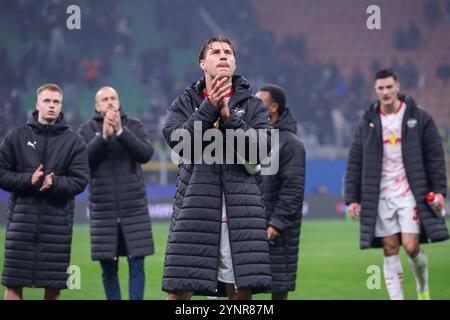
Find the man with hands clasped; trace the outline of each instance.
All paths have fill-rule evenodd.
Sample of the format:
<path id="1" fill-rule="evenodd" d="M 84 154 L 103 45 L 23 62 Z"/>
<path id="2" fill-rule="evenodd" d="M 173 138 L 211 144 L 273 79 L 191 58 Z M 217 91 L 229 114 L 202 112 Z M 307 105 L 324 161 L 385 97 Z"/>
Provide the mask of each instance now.
<path id="1" fill-rule="evenodd" d="M 242 300 L 251 299 L 252 294 L 269 289 L 271 284 L 270 258 L 266 231 L 267 227 L 262 196 L 259 190 L 257 177 L 248 171 L 247 164 L 218 161 L 209 162 L 203 161 L 201 147 L 199 153 L 192 142 L 198 135 L 197 128 L 201 128 L 201 133 L 216 134 L 222 138 L 223 145 L 231 155 L 247 159 L 246 155 L 238 154 L 232 139 L 227 138 L 226 133 L 231 131 L 236 134 L 236 139 L 241 138 L 250 128 L 252 133 L 245 142 L 247 150 L 250 145 L 259 147 L 258 142 L 267 143 L 266 138 L 261 132 L 271 128 L 268 118 L 268 112 L 262 101 L 252 94 L 248 81 L 243 76 L 235 75 L 236 65 L 235 49 L 230 39 L 219 36 L 213 36 L 204 43 L 199 54 L 199 66 L 204 74 L 202 78 L 190 86 L 168 107 L 162 132 L 167 142 L 182 160 L 179 165 L 179 174 L 165 258 L 162 289 L 167 292 L 169 300 L 190 299 L 193 294 L 208 295 L 226 295 L 232 300 Z M 179 132 L 184 132 L 192 138 L 182 142 L 187 145 L 188 150 L 193 149 L 193 156 L 175 151 L 179 141 L 173 138 Z"/>
<path id="2" fill-rule="evenodd" d="M 118 300 L 122 299 L 118 277 L 118 256 L 127 256 L 129 269 L 129 299 L 134 300 L 143 300 L 145 283 L 144 257 L 153 254 L 154 250 L 149 212 L 143 173 L 140 165 L 147 162 L 152 158 L 153 148 L 148 134 L 140 121 L 136 119 L 128 118 L 121 107 L 118 94 L 113 87 L 103 87 L 97 93 L 95 99 L 95 113 L 93 119 L 81 125 L 79 132 L 87 146 L 90 170 L 89 197 L 91 244 L 92 259 L 101 262 L 103 283 L 106 295 L 109 300 Z"/>

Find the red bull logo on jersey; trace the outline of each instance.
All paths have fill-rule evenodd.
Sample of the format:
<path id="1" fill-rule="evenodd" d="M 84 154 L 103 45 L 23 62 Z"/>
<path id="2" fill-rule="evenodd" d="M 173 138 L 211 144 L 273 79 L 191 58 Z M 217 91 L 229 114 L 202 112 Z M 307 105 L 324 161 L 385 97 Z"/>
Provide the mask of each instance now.
<path id="1" fill-rule="evenodd" d="M 390 144 L 393 148 L 397 148 L 398 145 L 400 145 L 402 140 L 396 136 L 392 134 L 388 137 L 388 138 L 383 141 L 384 144 Z"/>

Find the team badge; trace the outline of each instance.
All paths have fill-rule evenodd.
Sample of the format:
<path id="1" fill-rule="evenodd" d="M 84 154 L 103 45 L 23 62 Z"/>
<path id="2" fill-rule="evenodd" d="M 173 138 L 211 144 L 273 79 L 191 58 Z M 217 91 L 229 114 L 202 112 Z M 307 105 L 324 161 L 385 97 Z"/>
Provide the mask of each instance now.
<path id="1" fill-rule="evenodd" d="M 409 119 L 407 122 L 407 126 L 410 128 L 414 128 L 417 124 L 417 120 L 415 119 Z"/>
<path id="2" fill-rule="evenodd" d="M 236 109 L 235 113 L 237 117 L 241 118 L 245 113 L 245 112 L 244 108 L 239 108 L 241 109 Z"/>

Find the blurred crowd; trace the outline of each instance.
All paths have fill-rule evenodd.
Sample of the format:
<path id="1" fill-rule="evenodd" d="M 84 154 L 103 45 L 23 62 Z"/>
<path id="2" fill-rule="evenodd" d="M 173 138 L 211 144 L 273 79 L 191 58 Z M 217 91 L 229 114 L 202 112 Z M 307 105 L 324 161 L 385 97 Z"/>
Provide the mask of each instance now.
<path id="1" fill-rule="evenodd" d="M 262 28 L 255 15 L 252 1 L 235 0 L 211 4 L 205 0 L 159 0 L 151 1 L 137 0 L 131 5 L 124 1 L 50 0 L 46 1 L 0 0 L 1 39 L 0 46 L 0 137 L 10 128 L 24 123 L 33 107 L 34 89 L 43 82 L 54 82 L 62 85 L 65 91 L 64 104 L 72 107 L 64 110 L 69 124 L 76 127 L 89 116 L 93 105 L 93 93 L 100 85 L 122 83 L 139 87 L 127 102 L 130 106 L 129 114 L 140 117 L 150 128 L 155 139 L 159 139 L 159 127 L 165 109 L 184 88 L 201 77 L 197 62 L 198 52 L 204 40 L 213 34 L 224 34 L 234 39 L 237 50 L 238 72 L 248 78 L 254 90 L 268 82 L 282 85 L 288 94 L 288 105 L 301 123 L 301 131 L 320 145 L 348 146 L 353 127 L 372 98 L 371 79 L 366 79 L 361 70 L 354 68 L 350 79 L 345 79 L 336 63 L 323 63 L 309 53 L 305 36 L 289 36 L 278 42 L 274 34 Z M 411 21 L 406 25 L 401 25 L 392 37 L 396 50 L 415 50 L 423 39 L 416 21 Z M 420 88 L 421 82 L 420 72 L 411 60 L 401 64 L 394 61 L 393 66 L 398 72 L 405 88 Z M 424 14 L 430 26 L 450 22 L 450 0 L 444 14 L 436 9 L 436 1 L 426 0 L 424 4 Z M 66 7 L 76 3 L 82 11 L 82 30 L 68 31 L 66 27 Z M 436 69 L 436 77 L 447 84 L 450 78 L 450 65 L 444 63 Z M 373 61 L 373 72 L 382 66 L 379 61 Z M 119 93 L 128 89 L 119 87 Z M 150 30 L 141 30 L 144 25 Z"/>

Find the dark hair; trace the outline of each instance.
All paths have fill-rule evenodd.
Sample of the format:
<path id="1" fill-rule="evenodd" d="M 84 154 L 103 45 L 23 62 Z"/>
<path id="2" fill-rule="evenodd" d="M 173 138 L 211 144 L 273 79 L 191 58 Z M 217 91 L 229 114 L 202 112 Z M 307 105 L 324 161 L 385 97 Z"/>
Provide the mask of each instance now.
<path id="1" fill-rule="evenodd" d="M 394 71 L 394 70 L 389 68 L 387 69 L 382 69 L 377 72 L 375 76 L 375 81 L 379 79 L 383 79 L 391 77 L 396 81 L 398 80 L 398 76 L 397 75 Z"/>
<path id="2" fill-rule="evenodd" d="M 229 44 L 233 52 L 233 55 L 236 55 L 235 49 L 232 42 L 229 38 L 223 36 L 219 36 L 215 35 L 215 36 L 210 37 L 203 45 L 199 54 L 199 63 L 200 61 L 200 60 L 204 59 L 206 52 L 209 48 L 210 44 L 214 42 L 221 42 Z"/>
<path id="3" fill-rule="evenodd" d="M 266 85 L 259 89 L 259 91 L 264 91 L 269 93 L 271 98 L 274 102 L 278 103 L 278 114 L 281 115 L 285 109 L 287 100 L 286 95 L 284 91 L 280 86 L 272 84 L 268 84 L 270 85 Z"/>

